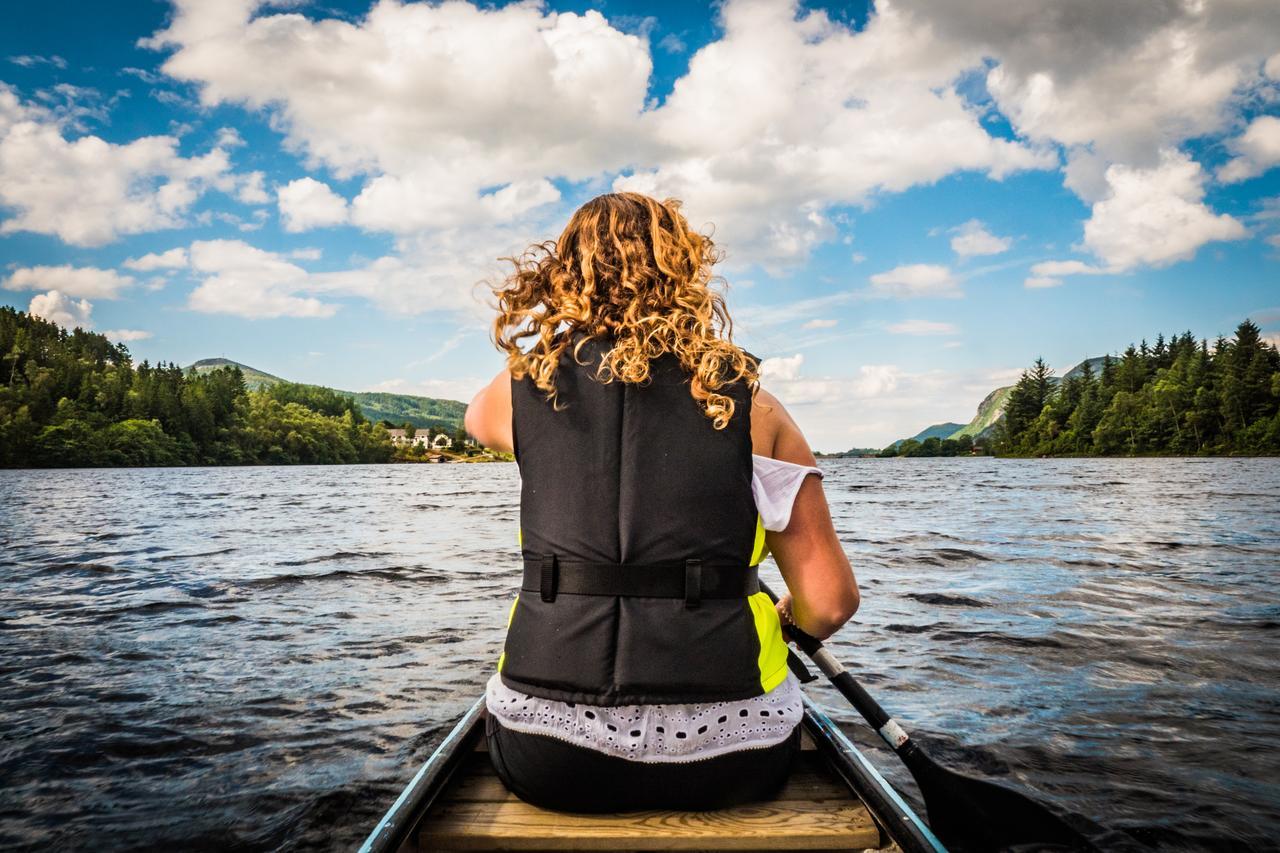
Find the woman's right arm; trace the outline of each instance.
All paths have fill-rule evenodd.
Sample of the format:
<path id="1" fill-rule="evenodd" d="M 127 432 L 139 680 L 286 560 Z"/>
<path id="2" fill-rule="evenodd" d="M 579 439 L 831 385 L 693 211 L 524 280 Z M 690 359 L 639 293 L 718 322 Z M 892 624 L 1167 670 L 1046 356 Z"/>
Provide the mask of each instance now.
<path id="1" fill-rule="evenodd" d="M 860 594 L 852 568 L 836 534 L 820 478 L 812 474 L 805 477 L 795 498 L 788 526 L 783 531 L 766 531 L 766 544 L 774 556 L 791 596 L 791 617 L 799 628 L 819 639 L 826 639 L 849 620 L 860 606 Z M 757 452 L 781 460 L 809 466 L 816 465 L 816 461 L 801 431 L 779 401 L 765 390 L 759 388 L 752 411 L 753 439 Z"/>
<path id="2" fill-rule="evenodd" d="M 511 385 L 511 375 L 505 367 L 488 385 L 476 394 L 464 413 L 464 429 L 484 447 L 507 452 L 513 452 Z"/>

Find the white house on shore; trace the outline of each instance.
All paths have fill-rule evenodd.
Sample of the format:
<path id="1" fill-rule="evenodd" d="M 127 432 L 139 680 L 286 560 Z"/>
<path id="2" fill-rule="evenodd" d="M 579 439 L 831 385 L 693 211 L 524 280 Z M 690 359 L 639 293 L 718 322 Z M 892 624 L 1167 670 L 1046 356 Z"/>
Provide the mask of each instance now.
<path id="1" fill-rule="evenodd" d="M 396 446 L 410 446 L 415 445 L 425 447 L 430 447 L 430 443 L 427 430 L 425 428 L 416 431 L 415 435 L 410 439 L 406 434 L 406 430 L 402 428 L 388 428 L 387 431 L 390 437 L 392 443 Z"/>
<path id="2" fill-rule="evenodd" d="M 453 440 L 445 433 L 438 433 L 434 439 L 430 439 L 426 428 L 418 429 L 412 438 L 408 437 L 404 428 L 387 428 L 392 444 L 396 446 L 419 446 L 430 449 L 439 450 L 450 450 L 453 446 Z"/>

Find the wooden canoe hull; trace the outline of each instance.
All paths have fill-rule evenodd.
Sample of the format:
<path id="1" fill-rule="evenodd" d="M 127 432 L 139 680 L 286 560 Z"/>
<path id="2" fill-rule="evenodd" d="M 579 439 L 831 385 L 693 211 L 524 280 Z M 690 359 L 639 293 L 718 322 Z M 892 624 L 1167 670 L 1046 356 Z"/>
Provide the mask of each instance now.
<path id="1" fill-rule="evenodd" d="M 787 783 L 773 800 L 706 812 L 646 811 L 612 815 L 565 814 L 528 805 L 508 791 L 491 767 L 483 735 L 485 712 L 483 697 L 472 706 L 411 781 L 361 848 L 361 853 L 411 853 L 454 850 L 605 850 L 617 853 L 633 850 L 874 850 L 937 851 L 944 850 L 922 822 L 819 707 L 806 698 L 801 751 Z"/>

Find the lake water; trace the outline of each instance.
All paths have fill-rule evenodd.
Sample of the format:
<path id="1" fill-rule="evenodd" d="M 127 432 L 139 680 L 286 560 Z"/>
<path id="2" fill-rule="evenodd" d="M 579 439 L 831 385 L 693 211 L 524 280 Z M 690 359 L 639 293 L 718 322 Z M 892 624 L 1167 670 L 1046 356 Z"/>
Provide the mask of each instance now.
<path id="1" fill-rule="evenodd" d="M 457 717 L 478 695 L 500 651 L 507 608 L 517 583 L 518 472 L 513 464 L 45 471 L 0 471 L 0 849 L 349 849 L 358 843 Z M 882 703 L 945 763 L 1003 779 L 1160 849 L 1276 849 L 1280 831 L 1280 645 L 1280 460 L 964 460 L 823 460 L 828 500 L 865 594 L 862 609 L 829 645 Z M 895 782 L 912 791 L 896 761 L 825 682 L 806 686 Z"/>

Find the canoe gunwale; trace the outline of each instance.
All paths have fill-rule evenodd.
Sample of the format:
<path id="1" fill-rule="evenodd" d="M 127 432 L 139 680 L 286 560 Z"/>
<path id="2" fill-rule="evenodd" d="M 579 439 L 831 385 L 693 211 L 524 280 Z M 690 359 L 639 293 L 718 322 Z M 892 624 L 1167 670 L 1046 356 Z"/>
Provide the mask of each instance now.
<path id="1" fill-rule="evenodd" d="M 820 753 L 853 795 L 859 799 L 887 837 L 905 853 L 946 853 L 946 849 L 911 808 L 815 702 L 805 695 L 802 723 Z M 359 853 L 396 853 L 413 834 L 442 792 L 447 789 L 453 776 L 482 733 L 485 714 L 485 701 L 482 695 L 464 714 L 411 780 L 359 849 Z"/>
<path id="2" fill-rule="evenodd" d="M 485 710 L 485 700 L 483 694 L 471 706 L 411 780 L 359 849 L 359 853 L 393 853 L 408 839 L 440 793 L 446 789 L 451 778 L 481 733 Z"/>
<path id="3" fill-rule="evenodd" d="M 862 801 L 887 836 L 900 847 L 903 853 L 946 853 L 946 849 L 923 821 L 892 786 L 817 704 L 806 695 L 803 699 L 805 710 L 802 722 L 818 750 L 848 786 Z"/>

